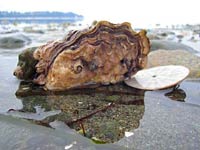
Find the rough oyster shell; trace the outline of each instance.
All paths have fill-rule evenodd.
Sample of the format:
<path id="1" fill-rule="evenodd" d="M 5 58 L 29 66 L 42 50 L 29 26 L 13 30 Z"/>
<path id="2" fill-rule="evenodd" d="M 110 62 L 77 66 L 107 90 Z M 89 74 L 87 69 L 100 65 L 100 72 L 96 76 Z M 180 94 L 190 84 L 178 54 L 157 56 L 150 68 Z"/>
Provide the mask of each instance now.
<path id="1" fill-rule="evenodd" d="M 145 67 L 147 61 L 147 55 L 149 52 L 150 46 L 148 38 L 146 36 L 146 32 L 143 30 L 138 33 L 134 32 L 131 27 L 130 23 L 115 24 L 105 21 L 100 21 L 95 26 L 85 30 L 79 31 L 73 31 L 68 34 L 65 39 L 57 41 L 48 42 L 47 44 L 40 47 L 34 52 L 34 58 L 39 61 L 36 66 L 36 71 L 38 75 L 34 82 L 41 85 L 45 85 L 46 88 L 50 90 L 63 90 L 78 87 L 82 87 L 93 84 L 95 85 L 104 84 L 116 83 L 122 81 L 136 73 L 139 70 Z"/>

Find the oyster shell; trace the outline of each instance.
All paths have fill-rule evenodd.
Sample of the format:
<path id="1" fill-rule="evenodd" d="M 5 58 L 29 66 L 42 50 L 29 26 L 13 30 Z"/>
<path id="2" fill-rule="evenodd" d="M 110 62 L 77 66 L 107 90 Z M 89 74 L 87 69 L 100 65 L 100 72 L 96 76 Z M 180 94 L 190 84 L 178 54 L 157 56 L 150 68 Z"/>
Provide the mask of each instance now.
<path id="1" fill-rule="evenodd" d="M 148 38 L 146 36 L 146 31 L 143 30 L 138 33 L 133 31 L 130 24 L 126 22 L 121 24 L 113 24 L 109 22 L 105 21 L 101 21 L 94 26 L 84 30 L 78 31 L 72 31 L 62 40 L 48 42 L 47 44 L 40 47 L 34 52 L 34 58 L 39 61 L 36 66 L 36 70 L 37 76 L 34 80 L 34 82 L 40 85 L 45 85 L 46 88 L 50 90 L 62 90 L 79 87 L 77 88 L 84 87 L 90 85 L 113 84 L 122 81 L 126 78 L 130 77 L 134 74 L 139 70 L 145 67 L 147 60 L 147 54 L 149 53 L 150 45 Z"/>

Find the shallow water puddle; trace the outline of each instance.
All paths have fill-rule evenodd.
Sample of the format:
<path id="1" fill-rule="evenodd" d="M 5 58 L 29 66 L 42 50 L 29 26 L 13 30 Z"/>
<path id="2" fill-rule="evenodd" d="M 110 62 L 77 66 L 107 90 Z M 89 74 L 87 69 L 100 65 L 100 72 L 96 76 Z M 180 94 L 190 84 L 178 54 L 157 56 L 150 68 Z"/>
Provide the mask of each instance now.
<path id="1" fill-rule="evenodd" d="M 0 75 L 1 80 L 0 81 L 1 85 L 0 92 L 0 114 L 10 115 L 15 117 L 28 119 L 37 124 L 50 127 L 49 123 L 55 120 L 58 120 L 63 122 L 79 133 L 97 142 L 104 143 L 117 141 L 125 135 L 125 133 L 139 126 L 139 121 L 142 117 L 144 112 L 144 91 L 135 90 L 122 84 L 114 86 L 107 86 L 95 89 L 74 90 L 65 92 L 47 92 L 42 90 L 41 88 L 26 82 L 21 82 L 13 76 L 13 71 L 16 66 L 17 58 L 15 57 L 9 57 L 1 56 L 1 62 L 0 66 L 3 71 Z"/>
<path id="2" fill-rule="evenodd" d="M 57 120 L 63 122 L 82 135 L 89 138 L 98 143 L 111 143 L 115 142 L 124 137 L 125 133 L 130 131 L 136 128 L 138 128 L 140 119 L 141 119 L 144 113 L 144 91 L 138 90 L 128 87 L 124 84 L 120 84 L 109 86 L 105 86 L 94 89 L 74 90 L 63 92 L 47 92 L 39 88 L 40 87 L 36 88 L 29 83 L 22 82 L 17 91 L 18 98 L 22 100 L 23 105 L 23 109 L 20 110 L 20 112 L 13 112 L 16 116 L 33 120 L 35 123 L 48 126 L 50 122 Z M 37 113 L 34 107 L 39 106 L 44 109 L 45 109 L 46 113 L 58 110 L 62 111 L 59 114 L 48 116 L 40 121 L 36 120 L 35 116 Z M 29 117 L 32 113 L 32 118 Z"/>
<path id="3" fill-rule="evenodd" d="M 173 118 L 168 117 L 172 109 L 175 113 L 180 111 L 186 113 L 185 110 L 194 115 L 193 110 L 197 111 L 200 105 L 199 96 L 200 98 L 200 86 L 199 81 L 184 81 L 176 91 L 169 89 L 160 91 L 146 92 L 128 87 L 122 84 L 111 86 L 106 86 L 95 89 L 71 90 L 63 92 L 50 92 L 43 91 L 41 87 L 37 87 L 31 83 L 25 82 L 21 82 L 13 77 L 12 72 L 16 65 L 16 57 L 1 57 L 1 63 L 0 65 L 3 71 L 0 75 L 1 79 L 0 81 L 1 85 L 0 92 L 0 113 L 30 120 L 32 123 L 54 128 L 51 124 L 54 120 L 62 121 L 65 125 L 75 129 L 78 133 L 91 139 L 97 143 L 112 143 L 118 141 L 118 140 L 123 141 L 124 137 L 130 139 L 134 138 L 135 148 L 140 141 L 135 140 L 142 134 L 136 134 L 139 132 L 144 132 L 143 128 L 148 128 L 148 132 L 145 131 L 145 134 L 142 139 L 149 135 L 146 133 L 154 132 L 154 126 L 163 133 L 166 130 L 172 131 L 172 125 L 179 125 L 179 122 L 185 122 L 184 117 L 179 114 L 174 115 Z M 194 122 L 192 126 L 183 127 L 184 132 L 188 132 L 194 128 L 198 127 Z M 163 121 L 166 116 L 169 120 L 167 122 L 160 124 L 156 121 Z M 149 122 L 153 124 L 159 124 L 159 126 L 153 125 L 148 125 Z M 132 139 L 128 147 L 132 146 L 133 141 Z M 126 137 L 127 133 L 131 133 L 130 136 Z M 167 139 L 160 141 L 163 142 L 167 141 Z M 175 132 L 169 132 L 169 134 L 173 134 Z M 190 119 L 187 124 L 191 123 Z M 192 114 L 188 117 L 192 118 Z M 174 138 L 179 141 L 175 136 Z M 173 120 L 179 120 L 177 122 Z"/>
<path id="4" fill-rule="evenodd" d="M 165 96 L 170 100 L 181 102 L 183 102 L 189 105 L 195 105 L 200 106 L 200 79 L 196 79 L 194 80 L 186 80 L 181 83 L 181 84 L 176 87 L 171 88 L 169 89 L 157 91 L 153 91 L 158 95 L 160 94 Z M 155 95 L 156 98 L 156 94 Z"/>
<path id="5" fill-rule="evenodd" d="M 117 141 L 126 136 L 126 133 L 132 133 L 133 130 L 138 128 L 140 124 L 140 121 L 143 117 L 145 110 L 144 100 L 144 96 L 145 92 L 141 90 L 137 90 L 129 87 L 123 84 L 118 84 L 109 86 L 105 86 L 94 89 L 70 90 L 64 92 L 60 92 L 44 91 L 41 87 L 37 87 L 31 83 L 25 82 L 21 82 L 18 89 L 15 94 L 21 99 L 23 104 L 23 108 L 18 112 L 14 112 L 17 117 L 29 119 L 33 121 L 34 123 L 50 127 L 50 123 L 56 120 L 64 122 L 68 126 L 73 129 L 74 129 L 80 134 L 92 140 L 97 143 L 112 143 Z M 147 93 L 152 93 L 154 99 L 163 99 L 160 97 L 164 96 L 166 100 L 171 100 L 179 102 L 194 103 L 190 101 L 193 94 L 194 97 L 192 99 L 199 105 L 198 97 L 200 93 L 190 93 L 186 87 L 190 87 L 193 88 L 194 83 L 189 81 L 185 81 L 180 87 L 174 89 L 174 88 L 158 91 L 150 91 Z M 37 111 L 34 108 L 39 106 L 45 110 L 42 111 L 46 113 L 39 114 L 39 118 L 44 118 L 39 120 L 34 116 L 37 115 Z M 199 88 L 199 84 L 196 84 L 196 88 Z M 147 94 L 147 97 L 152 97 Z M 191 84 L 190 86 L 186 84 Z M 53 113 L 57 112 L 57 114 Z"/>
<path id="6" fill-rule="evenodd" d="M 16 91 L 20 82 L 20 81 L 13 77 L 13 69 L 14 69 L 17 62 L 17 58 L 15 57 L 10 56 L 8 57 L 4 56 L 0 56 L 0 93 L 0 113 L 3 113 L 9 110 L 10 108 L 15 109 L 21 109 L 23 106 L 20 100 L 17 99 L 15 95 L 15 91 Z"/>

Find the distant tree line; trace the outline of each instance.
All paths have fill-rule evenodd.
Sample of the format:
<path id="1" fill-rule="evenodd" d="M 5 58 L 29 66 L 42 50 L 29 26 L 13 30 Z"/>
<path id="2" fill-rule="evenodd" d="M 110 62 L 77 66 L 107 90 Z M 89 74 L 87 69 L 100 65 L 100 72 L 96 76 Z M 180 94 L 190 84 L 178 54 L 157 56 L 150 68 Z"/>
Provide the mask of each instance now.
<path id="1" fill-rule="evenodd" d="M 83 19 L 83 16 L 81 15 L 76 14 L 72 12 L 58 12 L 56 11 L 52 12 L 46 11 L 30 12 L 20 12 L 10 11 L 12 12 L 4 11 L 0 11 L 0 18 L 11 18 L 11 17 L 15 18 L 26 17 L 33 17 L 37 18 L 38 17 L 62 17 L 77 18 Z"/>

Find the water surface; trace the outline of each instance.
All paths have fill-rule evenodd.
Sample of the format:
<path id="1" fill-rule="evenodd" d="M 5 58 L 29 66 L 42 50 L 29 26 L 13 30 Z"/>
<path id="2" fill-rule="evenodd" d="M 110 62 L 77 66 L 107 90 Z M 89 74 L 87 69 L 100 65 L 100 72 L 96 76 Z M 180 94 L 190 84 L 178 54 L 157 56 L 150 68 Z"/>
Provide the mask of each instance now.
<path id="1" fill-rule="evenodd" d="M 133 149 L 192 149 L 197 150 L 200 146 L 200 127 L 199 123 L 200 117 L 200 79 L 190 80 L 186 80 L 181 83 L 177 91 L 170 89 L 158 91 L 142 91 L 125 87 L 122 85 L 114 87 L 109 86 L 96 91 L 94 89 L 60 93 L 46 92 L 36 87 L 32 87 L 30 83 L 24 83 L 17 79 L 13 75 L 13 71 L 16 66 L 18 54 L 22 49 L 6 50 L 0 49 L 0 128 L 0 147 L 7 149 L 19 149 L 36 148 L 63 149 L 72 143 L 72 149 L 90 148 L 91 149 L 124 149 L 128 148 Z M 98 136 L 97 142 L 108 142 L 113 144 L 97 145 L 88 140 Z M 35 35 L 31 37 L 37 39 L 39 35 Z"/>

